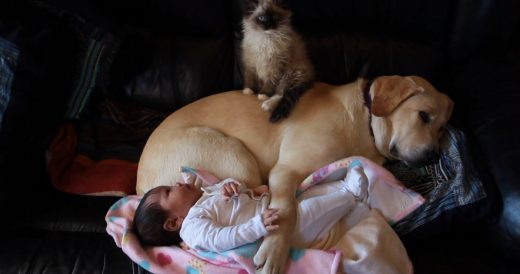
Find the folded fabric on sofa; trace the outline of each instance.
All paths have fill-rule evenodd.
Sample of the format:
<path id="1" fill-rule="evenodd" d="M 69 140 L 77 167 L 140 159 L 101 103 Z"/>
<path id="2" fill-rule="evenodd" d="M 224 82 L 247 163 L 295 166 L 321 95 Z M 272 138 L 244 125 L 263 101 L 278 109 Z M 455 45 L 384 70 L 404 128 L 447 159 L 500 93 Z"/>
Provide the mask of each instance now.
<path id="1" fill-rule="evenodd" d="M 77 138 L 73 124 L 64 124 L 51 144 L 47 153 L 47 169 L 54 186 L 61 191 L 69 193 L 96 195 L 109 195 L 122 196 L 135 192 L 135 185 L 137 170 L 137 163 L 115 158 L 109 159 L 94 160 L 86 155 L 79 154 L 76 150 L 77 144 Z"/>
<path id="2" fill-rule="evenodd" d="M 18 59 L 19 51 L 15 45 L 8 41 L 4 39 L 0 38 L 0 129 L 2 125 L 3 116 L 6 110 L 10 100 L 11 94 L 11 87 L 12 81 L 14 74 L 14 70 Z"/>
<path id="3" fill-rule="evenodd" d="M 466 139 L 462 131 L 448 125 L 441 141 L 440 158 L 437 163 L 418 168 L 410 168 L 399 162 L 391 163 L 385 165 L 394 175 L 408 187 L 418 192 L 426 198 L 426 202 L 417 210 L 392 226 L 400 236 L 408 234 L 421 227 L 430 231 L 441 231 L 449 227 L 454 223 L 461 223 L 478 217 L 478 206 L 472 211 L 463 211 L 465 206 L 477 203 L 487 196 L 481 180 L 473 164 Z M 426 237 L 435 232 L 429 232 L 425 230 L 418 233 L 417 237 Z"/>

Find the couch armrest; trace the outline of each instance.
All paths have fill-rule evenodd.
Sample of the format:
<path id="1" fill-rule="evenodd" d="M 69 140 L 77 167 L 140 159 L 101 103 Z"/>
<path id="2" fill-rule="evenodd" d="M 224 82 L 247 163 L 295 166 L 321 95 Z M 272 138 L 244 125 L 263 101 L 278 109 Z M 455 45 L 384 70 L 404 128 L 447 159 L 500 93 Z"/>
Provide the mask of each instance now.
<path id="1" fill-rule="evenodd" d="M 118 197 L 98 197 L 77 195 L 64 193 L 58 191 L 54 191 L 44 196 L 33 197 L 31 203 L 17 211 L 17 215 L 10 224 L 12 229 L 34 229 L 64 232 L 89 232 L 106 233 L 106 228 L 105 215 L 110 207 L 120 198 Z"/>
<path id="2" fill-rule="evenodd" d="M 482 154 L 476 156 L 478 161 L 483 161 L 488 168 L 492 179 L 497 186 L 502 199 L 502 206 L 498 220 L 489 226 L 490 237 L 496 244 L 499 250 L 504 251 L 504 255 L 520 256 L 520 168 L 515 164 L 520 157 L 520 130 L 517 126 L 520 122 L 520 107 L 518 107 L 520 95 L 520 70 L 518 65 L 505 58 L 495 57 L 483 57 L 477 59 L 473 59 L 453 69 L 450 74 L 449 92 L 455 102 L 455 107 L 462 117 L 469 133 Z"/>
<path id="3" fill-rule="evenodd" d="M 45 169 L 44 151 L 25 147 L 19 147 L 7 154 L 0 154 L 0 206 L 3 210 L 4 220 L 9 220 L 3 227 L 7 229 L 37 229 L 53 231 L 74 232 L 101 232 L 105 233 L 106 223 L 104 218 L 110 206 L 117 201 L 120 197 L 109 197 L 78 195 L 63 193 L 54 188 Z"/>

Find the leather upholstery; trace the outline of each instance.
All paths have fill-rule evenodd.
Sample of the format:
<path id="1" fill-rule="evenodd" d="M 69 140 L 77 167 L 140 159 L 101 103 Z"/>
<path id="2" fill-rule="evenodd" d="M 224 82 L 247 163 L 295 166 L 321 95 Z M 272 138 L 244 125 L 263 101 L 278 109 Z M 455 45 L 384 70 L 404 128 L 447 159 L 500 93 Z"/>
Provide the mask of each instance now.
<path id="1" fill-rule="evenodd" d="M 498 187 L 502 201 L 502 210 L 498 223 L 489 228 L 495 237 L 494 244 L 508 247 L 508 252 L 503 255 L 508 256 L 514 254 L 520 254 L 520 206 L 519 202 L 520 192 L 518 181 L 520 175 L 519 170 L 515 166 L 517 157 L 520 156 L 518 148 L 520 137 L 520 129 L 516 125 L 520 119 L 520 110 L 517 103 L 518 91 L 520 80 L 517 76 L 520 72 L 518 67 L 513 67 L 508 61 L 501 58 L 484 58 L 480 59 L 473 59 L 462 67 L 455 70 L 452 76 L 453 86 L 456 98 L 467 103 L 459 105 L 469 129 L 475 137 L 477 143 L 482 150 L 478 157 L 486 162 L 494 180 Z"/>
<path id="2" fill-rule="evenodd" d="M 82 41 L 69 16 L 79 16 L 91 25 L 110 32 L 120 39 L 121 45 L 115 56 L 106 81 L 96 88 L 91 104 L 104 97 L 114 98 L 167 113 L 201 97 L 243 86 L 239 55 L 241 0 L 152 1 L 48 0 L 44 6 L 28 1 L 0 3 L 0 37 L 16 43 L 21 53 L 12 87 L 12 95 L 0 129 L 0 203 L 4 216 L 0 232 L 0 273 L 144 273 L 124 255 L 105 232 L 104 215 L 117 198 L 72 195 L 57 192 L 52 186 L 45 167 L 45 151 L 61 123 L 73 86 Z M 422 239 L 414 238 L 404 239 L 417 273 L 514 273 L 518 267 L 520 243 L 520 176 L 515 160 L 520 158 L 520 132 L 517 127 L 520 117 L 518 106 L 520 61 L 520 4 L 513 0 L 428 0 L 424 1 L 374 0 L 289 0 L 294 12 L 294 24 L 303 36 L 319 80 L 334 84 L 349 82 L 360 76 L 363 67 L 367 77 L 388 74 L 414 74 L 426 77 L 442 91 L 447 93 L 456 101 L 453 123 L 464 130 L 473 148 L 474 159 L 488 191 L 487 201 L 468 209 L 472 217 L 458 219 L 448 231 L 440 231 L 437 237 Z M 96 108 L 92 106 L 82 119 L 96 117 Z"/>

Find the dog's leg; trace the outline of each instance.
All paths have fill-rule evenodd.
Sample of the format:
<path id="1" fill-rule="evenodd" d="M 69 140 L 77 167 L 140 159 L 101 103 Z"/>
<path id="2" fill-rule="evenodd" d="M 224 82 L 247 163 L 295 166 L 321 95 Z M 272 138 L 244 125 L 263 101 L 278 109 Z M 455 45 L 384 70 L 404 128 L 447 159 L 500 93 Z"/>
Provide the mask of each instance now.
<path id="1" fill-rule="evenodd" d="M 180 166 L 196 167 L 204 169 L 219 178 L 233 177 L 251 188 L 261 185 L 262 181 L 257 161 L 251 153 L 239 139 L 225 135 L 219 131 L 204 127 L 190 127 L 190 128 L 172 131 L 165 133 L 153 135 L 149 140 L 144 150 L 139 163 L 138 175 L 136 190 L 141 195 L 152 188 L 161 185 L 170 185 L 174 182 L 182 181 L 182 175 L 180 171 Z"/>
<path id="2" fill-rule="evenodd" d="M 283 165 L 277 164 L 271 171 L 269 178 L 269 183 L 271 195 L 270 207 L 275 208 L 279 210 L 279 218 L 277 222 L 279 224 L 279 228 L 265 237 L 259 249 L 254 258 L 254 262 L 257 267 L 259 273 L 265 273 L 274 274 L 285 273 L 286 262 L 288 258 L 290 243 L 296 220 L 296 202 L 295 195 L 296 187 L 304 177 Z"/>

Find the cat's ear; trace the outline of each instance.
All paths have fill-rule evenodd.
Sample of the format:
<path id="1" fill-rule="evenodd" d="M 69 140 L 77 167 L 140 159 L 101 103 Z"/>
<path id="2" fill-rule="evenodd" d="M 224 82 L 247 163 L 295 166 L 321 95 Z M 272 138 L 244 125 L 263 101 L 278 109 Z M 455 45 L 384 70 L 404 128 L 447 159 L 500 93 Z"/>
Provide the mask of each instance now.
<path id="1" fill-rule="evenodd" d="M 253 13 L 257 6 L 258 6 L 259 0 L 243 0 L 244 8 L 244 13 L 245 15 L 249 15 Z"/>
<path id="2" fill-rule="evenodd" d="M 289 5 L 288 0 L 272 0 L 272 2 L 278 6 L 283 8 L 285 9 L 289 9 Z"/>

